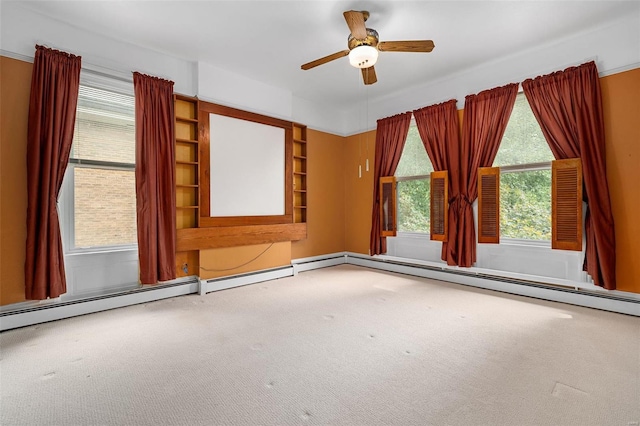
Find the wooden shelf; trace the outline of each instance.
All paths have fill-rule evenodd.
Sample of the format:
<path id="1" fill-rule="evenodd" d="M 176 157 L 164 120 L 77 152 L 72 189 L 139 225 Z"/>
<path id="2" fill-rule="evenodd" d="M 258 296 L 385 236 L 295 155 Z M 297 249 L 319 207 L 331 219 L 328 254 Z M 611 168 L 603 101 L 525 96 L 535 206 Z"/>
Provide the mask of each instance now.
<path id="1" fill-rule="evenodd" d="M 198 119 L 186 117 L 176 117 L 176 121 L 182 122 L 193 123 L 198 123 Z"/>
<path id="2" fill-rule="evenodd" d="M 305 125 L 293 123 L 293 150 L 292 154 L 293 160 L 294 197 L 293 206 L 293 219 L 295 224 L 306 224 L 307 216 L 307 157 L 308 153 L 307 138 L 307 129 Z"/>
<path id="3" fill-rule="evenodd" d="M 188 139 L 176 138 L 176 142 L 179 143 L 197 144 L 200 142 L 196 140 Z"/>
<path id="4" fill-rule="evenodd" d="M 198 117 L 199 103 L 198 98 L 175 94 L 174 99 L 175 138 L 176 192 L 176 225 L 179 230 L 199 227 L 199 205 L 200 193 L 199 176 L 200 164 L 199 150 L 200 138 Z M 180 272 L 183 263 L 188 263 L 190 271 L 198 271 L 198 252 L 176 253 L 176 261 Z M 181 271 L 179 276 L 183 276 Z"/>
<path id="5" fill-rule="evenodd" d="M 190 96 L 176 93 L 174 95 L 176 99 L 186 101 L 190 103 L 193 103 L 197 101 L 197 98 L 195 97 Z"/>

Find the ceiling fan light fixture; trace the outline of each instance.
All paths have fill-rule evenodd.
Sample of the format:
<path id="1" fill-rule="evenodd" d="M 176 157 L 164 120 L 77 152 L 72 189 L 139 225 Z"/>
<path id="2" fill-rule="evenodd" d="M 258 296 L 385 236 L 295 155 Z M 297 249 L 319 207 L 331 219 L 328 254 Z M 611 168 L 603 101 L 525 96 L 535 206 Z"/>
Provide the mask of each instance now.
<path id="1" fill-rule="evenodd" d="M 378 50 L 374 47 L 367 45 L 361 45 L 352 49 L 349 53 L 349 58 L 350 64 L 354 67 L 362 69 L 363 68 L 368 68 L 375 65 L 377 61 L 378 55 Z"/>

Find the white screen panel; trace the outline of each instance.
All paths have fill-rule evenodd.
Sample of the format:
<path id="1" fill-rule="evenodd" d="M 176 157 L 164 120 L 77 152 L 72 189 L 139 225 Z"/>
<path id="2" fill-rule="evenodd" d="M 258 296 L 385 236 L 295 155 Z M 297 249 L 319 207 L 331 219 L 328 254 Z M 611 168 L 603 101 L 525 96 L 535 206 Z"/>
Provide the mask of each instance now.
<path id="1" fill-rule="evenodd" d="M 285 136 L 283 128 L 266 125 L 210 113 L 210 216 L 215 217 L 285 215 Z"/>

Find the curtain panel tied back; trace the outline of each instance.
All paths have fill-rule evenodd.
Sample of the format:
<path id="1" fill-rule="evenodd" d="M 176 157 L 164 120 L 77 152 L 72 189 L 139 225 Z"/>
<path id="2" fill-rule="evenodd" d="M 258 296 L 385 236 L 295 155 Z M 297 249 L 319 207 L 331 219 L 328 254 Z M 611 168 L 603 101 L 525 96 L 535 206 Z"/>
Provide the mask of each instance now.
<path id="1" fill-rule="evenodd" d="M 591 61 L 576 67 L 572 67 L 547 75 L 525 80 L 522 84 L 523 90 L 555 159 L 581 158 L 583 173 L 583 197 L 587 204 L 585 223 L 586 246 L 583 268 L 592 278 L 596 285 L 612 290 L 616 288 L 616 261 L 615 232 L 608 187 L 606 171 L 604 124 L 599 76 L 595 62 Z"/>
<path id="2" fill-rule="evenodd" d="M 434 171 L 442 171 L 447 170 L 449 179 L 448 185 L 450 194 L 460 194 L 460 176 L 458 159 L 460 154 L 460 131 L 456 100 L 452 99 L 443 103 L 429 106 L 413 111 L 417 127 L 424 146 L 433 165 Z M 452 220 L 458 218 L 463 211 L 461 207 L 461 197 L 457 195 L 449 199 L 448 219 L 449 223 L 449 234 L 456 225 Z M 449 242 L 443 242 L 441 258 L 449 264 L 455 264 L 456 261 L 449 251 Z M 459 213 L 453 214 L 454 208 Z"/>
<path id="3" fill-rule="evenodd" d="M 81 57 L 36 45 L 32 77 L 28 121 L 27 146 L 27 189 L 28 193 L 26 258 L 25 263 L 25 297 L 29 300 L 40 300 L 57 297 L 66 292 L 66 279 L 64 267 L 64 258 L 57 207 L 57 203 L 66 168 L 68 163 L 73 139 L 80 80 Z"/>
<path id="4" fill-rule="evenodd" d="M 473 210 L 472 206 L 477 197 L 478 167 L 490 167 L 493 163 L 510 117 L 517 96 L 518 84 L 513 83 L 504 86 L 484 91 L 474 95 L 468 95 L 465 100 L 462 141 L 458 159 L 459 181 L 459 188 L 454 187 L 450 198 L 449 239 L 447 250 L 447 264 L 470 268 L 476 261 L 476 253 L 477 245 Z"/>

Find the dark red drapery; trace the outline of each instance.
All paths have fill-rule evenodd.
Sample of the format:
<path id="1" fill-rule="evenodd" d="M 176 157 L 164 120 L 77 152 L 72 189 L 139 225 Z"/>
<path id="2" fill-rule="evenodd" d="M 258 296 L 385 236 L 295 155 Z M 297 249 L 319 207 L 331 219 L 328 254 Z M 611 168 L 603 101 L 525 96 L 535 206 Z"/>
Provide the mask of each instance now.
<path id="1" fill-rule="evenodd" d="M 381 219 L 380 214 L 379 183 L 380 177 L 387 176 L 393 176 L 400 159 L 408 133 L 412 113 L 408 112 L 390 117 L 377 120 L 374 168 L 373 195 L 372 226 L 370 236 L 370 254 L 374 255 L 386 253 L 386 237 L 381 237 L 380 223 Z"/>
<path id="2" fill-rule="evenodd" d="M 584 193 L 587 204 L 585 223 L 586 247 L 583 269 L 591 275 L 595 284 L 611 290 L 616 289 L 616 273 L 615 234 L 606 173 L 604 125 L 599 77 L 595 62 L 591 61 L 582 65 L 524 81 L 522 87 L 555 159 L 582 158 Z"/>
<path id="3" fill-rule="evenodd" d="M 460 135 L 458 114 L 456 104 L 456 99 L 442 103 L 422 108 L 413 112 L 418 130 L 426 150 L 433 165 L 435 171 L 447 170 L 449 178 L 448 184 L 450 193 L 460 193 L 460 174 L 459 167 Z M 442 258 L 449 264 L 456 264 L 454 259 L 449 257 L 448 243 L 443 241 L 442 252 Z M 453 210 L 449 209 L 449 224 L 453 219 Z M 456 227 L 449 225 L 449 230 Z"/>
<path id="4" fill-rule="evenodd" d="M 27 148 L 27 181 L 28 189 L 27 234 L 25 270 L 25 299 L 40 300 L 57 297 L 66 292 L 66 280 L 64 266 L 64 255 L 61 239 L 57 206 L 57 201 L 69 158 L 73 137 L 79 88 L 81 57 L 40 46 L 36 46 L 32 77 L 28 123 Z"/>
<path id="5" fill-rule="evenodd" d="M 455 192 L 456 188 L 450 194 L 449 237 L 447 247 L 447 264 L 469 267 L 476 262 L 476 237 L 472 204 L 477 197 L 477 180 L 478 168 L 491 166 L 496 155 L 514 105 L 518 87 L 516 83 L 484 91 L 476 95 L 468 95 L 465 99 L 462 140 L 459 159 L 459 192 Z"/>
<path id="6" fill-rule="evenodd" d="M 175 256 L 176 242 L 176 234 L 175 167 L 173 82 L 135 72 L 134 76 L 136 132 L 136 165 L 135 174 L 136 180 L 137 226 L 140 278 L 141 284 L 151 284 L 176 278 Z"/>

